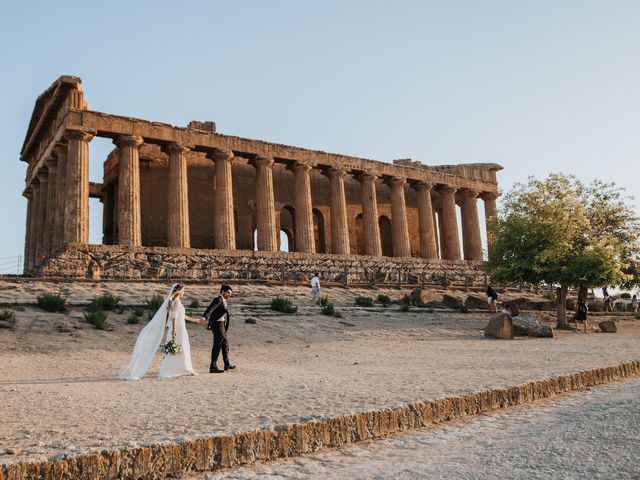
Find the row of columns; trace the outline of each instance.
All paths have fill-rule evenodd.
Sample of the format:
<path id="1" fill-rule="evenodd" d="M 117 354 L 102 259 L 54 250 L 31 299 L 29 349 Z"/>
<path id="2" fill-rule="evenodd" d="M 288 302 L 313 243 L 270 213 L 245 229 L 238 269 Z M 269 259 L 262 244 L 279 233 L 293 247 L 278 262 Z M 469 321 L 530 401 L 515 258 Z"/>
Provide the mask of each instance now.
<path id="1" fill-rule="evenodd" d="M 80 130 L 68 130 L 65 135 L 66 146 L 60 145 L 26 191 L 28 197 L 26 259 L 27 265 L 37 263 L 60 246 L 69 243 L 88 243 L 88 144 L 94 133 Z M 436 212 L 431 201 L 433 185 L 423 182 L 412 185 L 418 192 L 418 219 L 421 256 L 428 259 L 438 258 L 438 242 L 441 258 L 449 259 L 483 260 L 477 206 L 478 192 L 464 190 L 460 192 L 462 217 L 463 253 L 460 248 L 456 208 L 455 189 L 447 185 L 436 187 L 442 198 L 441 208 Z M 117 214 L 117 244 L 129 246 L 141 246 L 141 224 L 139 150 L 144 138 L 134 135 L 122 135 L 113 140 L 119 151 Z M 162 148 L 169 155 L 168 168 L 167 244 L 171 247 L 190 247 L 187 168 L 187 156 L 191 146 L 171 142 Z M 214 245 L 217 249 L 234 250 L 236 245 L 233 204 L 232 165 L 233 152 L 215 149 L 206 154 L 215 163 L 214 204 L 215 212 Z M 277 251 L 278 243 L 272 168 L 274 163 L 272 158 L 255 157 L 251 162 L 256 169 L 256 182 L 255 186 L 257 243 L 258 250 Z M 296 162 L 291 166 L 294 173 L 294 198 L 297 252 L 314 253 L 315 249 L 310 173 L 313 167 L 310 163 Z M 329 178 L 331 226 L 333 253 L 346 255 L 351 253 L 344 181 L 347 171 L 337 168 L 330 168 L 322 172 Z M 357 177 L 361 185 L 364 254 L 374 256 L 382 255 L 376 188 L 377 176 L 366 172 Z M 394 177 L 388 180 L 391 192 L 393 256 L 410 257 L 411 251 L 405 197 L 406 178 Z M 496 194 L 483 193 L 487 219 L 496 215 Z M 436 238 L 436 216 L 440 235 Z"/>

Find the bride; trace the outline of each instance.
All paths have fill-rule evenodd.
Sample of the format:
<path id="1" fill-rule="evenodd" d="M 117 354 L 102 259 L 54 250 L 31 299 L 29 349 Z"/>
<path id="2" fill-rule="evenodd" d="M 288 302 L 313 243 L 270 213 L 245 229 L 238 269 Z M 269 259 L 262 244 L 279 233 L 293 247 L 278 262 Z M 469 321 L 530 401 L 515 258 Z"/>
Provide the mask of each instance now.
<path id="1" fill-rule="evenodd" d="M 145 375 L 164 337 L 166 342 L 172 340 L 181 346 L 181 351 L 174 355 L 169 354 L 165 355 L 162 361 L 158 377 L 165 378 L 186 375 L 195 375 L 192 365 L 190 351 L 190 345 L 185 323 L 185 320 L 195 323 L 204 323 L 203 319 L 190 317 L 185 314 L 185 310 L 180 300 L 184 294 L 184 288 L 182 284 L 178 283 L 173 285 L 169 292 L 165 297 L 162 305 L 149 322 L 140 333 L 134 347 L 130 363 L 120 369 L 119 378 L 126 380 L 137 380 Z"/>

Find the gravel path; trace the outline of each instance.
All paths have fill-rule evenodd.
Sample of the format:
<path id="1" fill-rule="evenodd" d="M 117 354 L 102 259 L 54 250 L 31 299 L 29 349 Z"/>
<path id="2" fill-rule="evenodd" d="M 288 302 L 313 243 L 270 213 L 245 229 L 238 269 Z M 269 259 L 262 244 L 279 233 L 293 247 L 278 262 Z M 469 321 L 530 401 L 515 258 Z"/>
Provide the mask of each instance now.
<path id="1" fill-rule="evenodd" d="M 206 476 L 207 480 L 220 479 L 277 479 L 288 478 L 375 479 L 509 479 L 517 478 L 554 479 L 640 479 L 640 380 L 636 379 L 563 396 L 543 403 L 433 429 L 429 429 L 381 441 L 248 468 L 237 469 Z"/>

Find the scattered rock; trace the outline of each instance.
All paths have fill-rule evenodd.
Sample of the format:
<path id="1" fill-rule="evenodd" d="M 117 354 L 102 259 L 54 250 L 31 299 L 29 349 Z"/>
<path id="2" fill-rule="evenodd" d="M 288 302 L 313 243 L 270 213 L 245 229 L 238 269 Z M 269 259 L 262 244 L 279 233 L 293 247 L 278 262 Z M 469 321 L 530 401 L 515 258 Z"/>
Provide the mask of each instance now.
<path id="1" fill-rule="evenodd" d="M 419 307 L 422 307 L 431 302 L 440 302 L 442 299 L 442 294 L 441 294 L 434 290 L 428 289 L 414 289 L 411 293 L 411 297 L 414 304 Z"/>
<path id="2" fill-rule="evenodd" d="M 541 323 L 539 319 L 531 315 L 523 314 L 516 317 L 512 318 L 512 322 L 515 335 L 524 335 L 533 337 L 552 338 L 553 336 L 553 332 L 550 326 Z"/>
<path id="3" fill-rule="evenodd" d="M 605 309 L 602 302 L 591 302 L 589 303 L 588 304 L 588 310 L 591 312 L 601 312 Z"/>
<path id="4" fill-rule="evenodd" d="M 487 309 L 488 305 L 487 300 L 485 296 L 470 295 L 465 299 L 464 306 L 468 309 Z"/>
<path id="5" fill-rule="evenodd" d="M 442 302 L 446 307 L 458 310 L 463 309 L 465 304 L 463 298 L 459 296 L 450 295 L 444 293 Z"/>
<path id="6" fill-rule="evenodd" d="M 18 455 L 23 451 L 19 448 L 6 448 L 5 450 L 5 454 L 12 455 Z"/>
<path id="7" fill-rule="evenodd" d="M 623 312 L 627 311 L 627 303 L 623 301 L 616 301 L 613 305 L 613 310 L 616 311 Z"/>
<path id="8" fill-rule="evenodd" d="M 493 315 L 485 329 L 485 337 L 504 339 L 513 339 L 513 325 L 511 315 L 503 313 L 497 315 Z"/>
<path id="9" fill-rule="evenodd" d="M 617 331 L 617 327 L 615 321 L 611 320 L 607 320 L 603 321 L 600 321 L 598 325 L 601 332 L 606 333 L 616 333 Z"/>

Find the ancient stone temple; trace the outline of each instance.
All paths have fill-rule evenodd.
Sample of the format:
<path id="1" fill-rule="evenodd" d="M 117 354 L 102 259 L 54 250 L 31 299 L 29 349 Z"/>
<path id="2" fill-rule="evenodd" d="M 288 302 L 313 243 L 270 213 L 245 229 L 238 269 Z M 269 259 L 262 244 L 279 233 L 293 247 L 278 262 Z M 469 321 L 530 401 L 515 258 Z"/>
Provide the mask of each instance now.
<path id="1" fill-rule="evenodd" d="M 448 275 L 449 281 L 478 282 L 483 255 L 478 201 L 482 201 L 487 219 L 496 215 L 498 164 L 474 164 L 427 166 L 413 160 L 395 160 L 393 164 L 216 133 L 214 122 L 191 122 L 186 128 L 89 110 L 78 77 L 62 76 L 37 99 L 20 156 L 28 165 L 24 195 L 28 201 L 25 249 L 25 274 L 103 278 L 139 278 L 164 277 L 201 279 L 304 278 L 317 269 L 328 279 L 343 282 L 417 280 L 430 283 Z M 103 163 L 102 183 L 89 182 L 89 144 L 96 137 L 112 139 L 114 147 Z M 89 244 L 89 198 L 98 198 L 103 205 L 102 245 Z"/>

